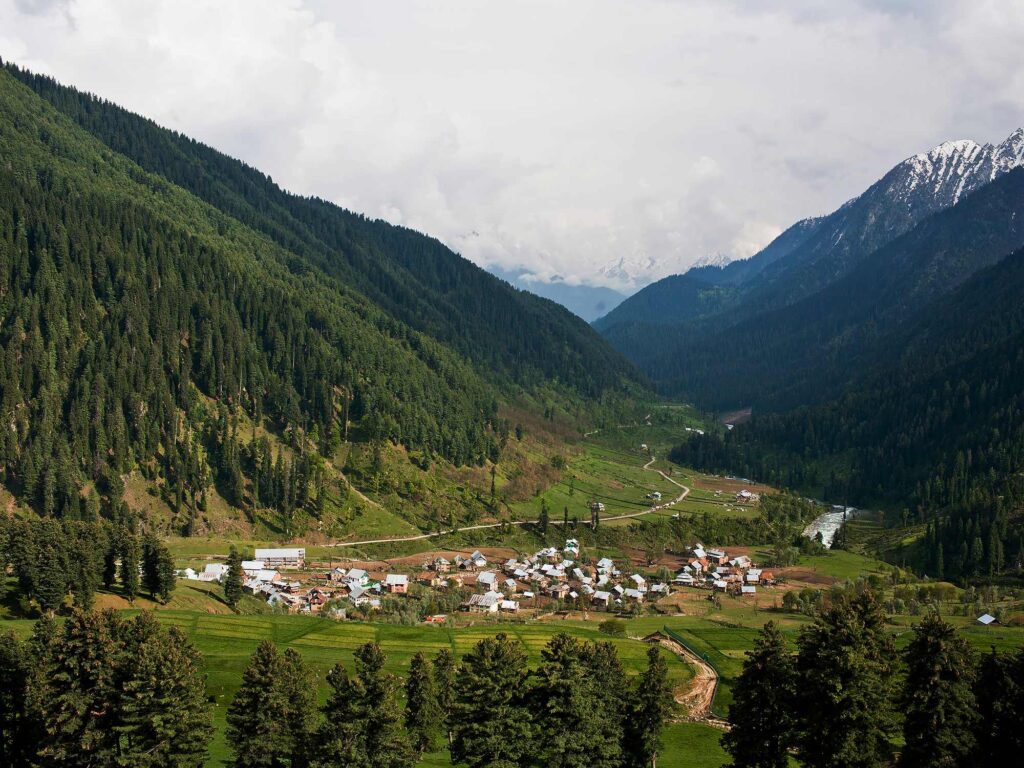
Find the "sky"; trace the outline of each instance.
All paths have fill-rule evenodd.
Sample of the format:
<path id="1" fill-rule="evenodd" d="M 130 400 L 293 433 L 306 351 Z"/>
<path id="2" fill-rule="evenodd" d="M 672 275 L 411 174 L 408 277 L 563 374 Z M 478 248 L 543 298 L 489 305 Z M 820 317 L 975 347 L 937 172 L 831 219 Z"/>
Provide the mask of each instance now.
<path id="1" fill-rule="evenodd" d="M 0 0 L 0 56 L 121 104 L 258 167 L 290 191 L 326 198 L 353 210 L 430 233 L 481 266 L 525 275 L 525 280 L 610 287 L 627 292 L 700 261 L 749 257 L 799 218 L 826 213 L 860 192 L 901 159 L 953 138 L 998 142 L 1024 122 L 1024 3 L 996 0 L 791 0 L 687 2 L 667 0 L 430 0 Z"/>

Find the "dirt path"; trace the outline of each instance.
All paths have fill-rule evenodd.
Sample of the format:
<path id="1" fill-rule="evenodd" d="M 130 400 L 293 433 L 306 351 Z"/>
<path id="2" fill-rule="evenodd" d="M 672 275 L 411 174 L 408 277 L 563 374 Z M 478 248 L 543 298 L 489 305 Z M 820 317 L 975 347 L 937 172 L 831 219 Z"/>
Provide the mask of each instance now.
<path id="1" fill-rule="evenodd" d="M 653 469 L 651 465 L 656 461 L 656 457 L 653 456 L 643 467 L 644 470 L 656 472 L 667 481 L 677 486 L 682 490 L 681 494 L 671 501 L 665 504 L 654 506 L 650 511 L 658 510 L 675 504 L 685 499 L 689 494 L 691 489 L 658 469 Z"/>
<path id="2" fill-rule="evenodd" d="M 451 533 L 496 528 L 506 525 L 519 526 L 533 524 L 533 520 L 521 520 L 498 523 L 490 523 L 461 527 L 456 529 L 410 536 L 336 543 L 328 546 L 341 547 L 352 547 L 366 545 L 424 540 Z M 636 512 L 610 516 L 601 518 L 602 522 L 639 517 L 640 516 L 665 509 L 686 498 L 691 489 L 683 485 L 667 475 L 662 471 L 651 467 L 657 457 L 653 457 L 642 468 L 646 470 L 656 472 L 661 475 L 664 479 L 682 489 L 681 494 L 671 501 Z M 564 521 L 551 520 L 549 525 L 564 525 Z"/>
<path id="3" fill-rule="evenodd" d="M 670 651 L 695 668 L 696 674 L 687 690 L 675 696 L 675 701 L 687 708 L 687 720 L 704 722 L 710 725 L 725 729 L 729 728 L 728 722 L 712 714 L 711 709 L 718 682 L 718 674 L 708 663 L 687 648 L 661 632 L 657 632 L 643 639 L 647 642 L 655 642 Z"/>

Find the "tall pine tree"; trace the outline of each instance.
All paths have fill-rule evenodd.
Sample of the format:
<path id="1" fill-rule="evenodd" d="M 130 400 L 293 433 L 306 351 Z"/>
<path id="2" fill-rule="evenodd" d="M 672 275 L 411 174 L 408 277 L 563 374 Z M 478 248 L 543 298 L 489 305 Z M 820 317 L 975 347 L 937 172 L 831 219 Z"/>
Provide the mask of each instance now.
<path id="1" fill-rule="evenodd" d="M 116 700 L 118 712 L 115 729 L 119 737 L 118 765 L 136 768 L 194 768 L 205 761 L 207 743 L 212 732 L 211 711 L 206 702 L 205 683 L 201 657 L 178 628 L 172 627 L 166 632 L 155 632 L 132 649 L 128 672 L 121 684 Z"/>
<path id="2" fill-rule="evenodd" d="M 659 647 L 653 645 L 647 652 L 648 668 L 639 676 L 633 693 L 631 711 L 627 721 L 626 741 L 628 761 L 635 768 L 656 768 L 658 751 L 660 747 L 662 730 L 673 705 L 672 689 L 668 679 L 668 667 Z"/>
<path id="3" fill-rule="evenodd" d="M 27 690 L 30 674 L 27 650 L 12 632 L 0 633 L 0 765 L 11 766 L 26 765 L 36 746 L 31 742 L 26 704 Z"/>
<path id="4" fill-rule="evenodd" d="M 1024 730 L 1020 727 L 1024 719 L 1024 649 L 1013 653 L 1000 653 L 993 650 L 982 658 L 974 688 L 978 713 L 976 733 L 977 749 L 976 762 L 983 765 L 1012 764 L 1024 753 Z"/>
<path id="5" fill-rule="evenodd" d="M 423 653 L 419 652 L 413 656 L 405 685 L 406 703 L 405 723 L 414 746 L 420 753 L 436 751 L 440 745 L 440 736 L 445 724 L 435 686 L 432 666 Z"/>
<path id="6" fill-rule="evenodd" d="M 914 629 L 914 636 L 904 652 L 907 671 L 902 704 L 905 715 L 903 730 L 905 744 L 898 762 L 902 768 L 938 768 L 942 766 L 968 766 L 976 761 L 974 729 L 978 718 L 972 684 L 975 672 L 971 650 L 966 640 L 957 635 L 955 628 L 935 613 L 929 613 Z"/>
<path id="7" fill-rule="evenodd" d="M 729 709 L 729 718 L 732 728 L 722 738 L 723 746 L 732 758 L 734 768 L 786 768 L 789 763 L 789 750 L 793 743 L 794 718 L 793 713 L 797 687 L 793 660 L 786 647 L 785 639 L 775 622 L 767 622 L 755 641 L 754 648 L 747 652 L 742 671 L 733 688 L 733 701 Z"/>
<path id="8" fill-rule="evenodd" d="M 337 665 L 327 677 L 332 691 L 324 710 L 325 718 L 319 737 L 320 749 L 316 765 L 321 766 L 345 765 L 349 768 L 412 768 L 418 759 L 404 727 L 402 713 L 397 701 L 398 681 L 383 670 L 386 658 L 377 643 L 368 643 L 355 650 L 355 676 L 350 679 L 342 666 Z"/>
<path id="9" fill-rule="evenodd" d="M 242 596 L 242 591 L 244 580 L 244 573 L 242 567 L 242 557 L 232 544 L 227 561 L 228 568 L 223 583 L 225 600 L 230 607 L 235 608 Z"/>
<path id="10" fill-rule="evenodd" d="M 226 736 L 234 754 L 233 768 L 281 768 L 288 765 L 292 747 L 288 729 L 288 701 L 279 683 L 282 676 L 282 660 L 272 641 L 264 640 L 257 648 L 243 674 L 241 684 L 228 709 Z"/>
<path id="11" fill-rule="evenodd" d="M 436 655 L 433 661 L 433 667 L 434 683 L 442 726 L 449 744 L 451 743 L 452 714 L 454 702 L 455 689 L 455 659 L 452 651 L 443 647 Z"/>
<path id="12" fill-rule="evenodd" d="M 524 698 L 528 673 L 526 654 L 518 641 L 502 633 L 492 638 L 484 638 L 464 657 L 456 680 L 452 724 L 452 758 L 455 763 L 465 763 L 472 768 L 489 768 L 494 765 L 509 768 L 530 764 L 532 760 L 531 746 L 533 733 L 532 720 Z"/>
<path id="13" fill-rule="evenodd" d="M 888 763 L 891 751 L 891 736 L 895 728 L 893 672 L 896 655 L 892 640 L 883 628 L 884 617 L 872 593 L 867 592 L 852 599 L 837 596 L 816 621 L 801 632 L 798 642 L 797 672 L 799 677 L 797 743 L 801 760 L 807 768 L 877 768 Z"/>
<path id="14" fill-rule="evenodd" d="M 598 689 L 587 664 L 585 651 L 579 640 L 560 632 L 550 640 L 541 653 L 542 662 L 537 672 L 537 684 L 531 692 L 537 734 L 537 756 L 544 764 L 559 765 L 568 768 L 615 768 L 621 764 L 621 732 L 616 730 L 614 721 L 608 719 L 606 710 L 598 704 L 609 692 Z"/>

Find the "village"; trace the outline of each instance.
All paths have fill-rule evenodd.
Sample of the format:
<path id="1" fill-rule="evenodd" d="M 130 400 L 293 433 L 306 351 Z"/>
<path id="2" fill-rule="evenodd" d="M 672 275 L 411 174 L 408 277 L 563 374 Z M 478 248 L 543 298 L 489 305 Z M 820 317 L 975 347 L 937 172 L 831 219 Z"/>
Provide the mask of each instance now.
<path id="1" fill-rule="evenodd" d="M 244 591 L 263 600 L 279 612 L 313 614 L 344 620 L 353 610 L 364 617 L 402 599 L 417 598 L 422 607 L 445 605 L 449 613 L 421 612 L 420 620 L 429 623 L 448 622 L 451 613 L 482 614 L 514 614 L 571 610 L 635 614 L 680 590 L 705 590 L 712 601 L 722 594 L 742 599 L 776 583 L 772 572 L 757 567 L 748 555 L 731 556 L 726 551 L 695 544 L 682 560 L 683 564 L 674 575 L 663 566 L 652 571 L 604 556 L 594 561 L 583 555 L 578 539 L 567 538 L 562 547 L 548 546 L 530 555 L 491 560 L 481 551 L 427 555 L 421 562 L 378 563 L 376 568 L 308 563 L 305 548 L 255 549 L 253 560 L 243 560 Z M 208 563 L 201 572 L 188 567 L 178 574 L 182 579 L 221 583 L 230 568 L 226 563 Z"/>

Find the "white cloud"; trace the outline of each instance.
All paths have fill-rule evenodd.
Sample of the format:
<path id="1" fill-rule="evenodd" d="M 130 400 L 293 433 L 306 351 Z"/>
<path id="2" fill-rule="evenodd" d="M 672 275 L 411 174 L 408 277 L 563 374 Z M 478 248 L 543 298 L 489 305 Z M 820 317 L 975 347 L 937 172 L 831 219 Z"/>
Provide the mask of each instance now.
<path id="1" fill-rule="evenodd" d="M 1024 11 L 1008 3 L 946 0 L 925 5 L 864 0 L 748 3 L 578 0 L 497 3 L 277 0 L 0 0 L 0 54 L 136 110 L 260 167 L 285 187 L 432 233 L 479 263 L 524 270 L 539 278 L 627 287 L 683 269 L 701 257 L 750 255 L 797 218 L 826 212 L 858 192 L 900 159 L 949 138 L 1000 139 L 1023 121 L 1024 72 L 1018 66 Z"/>

